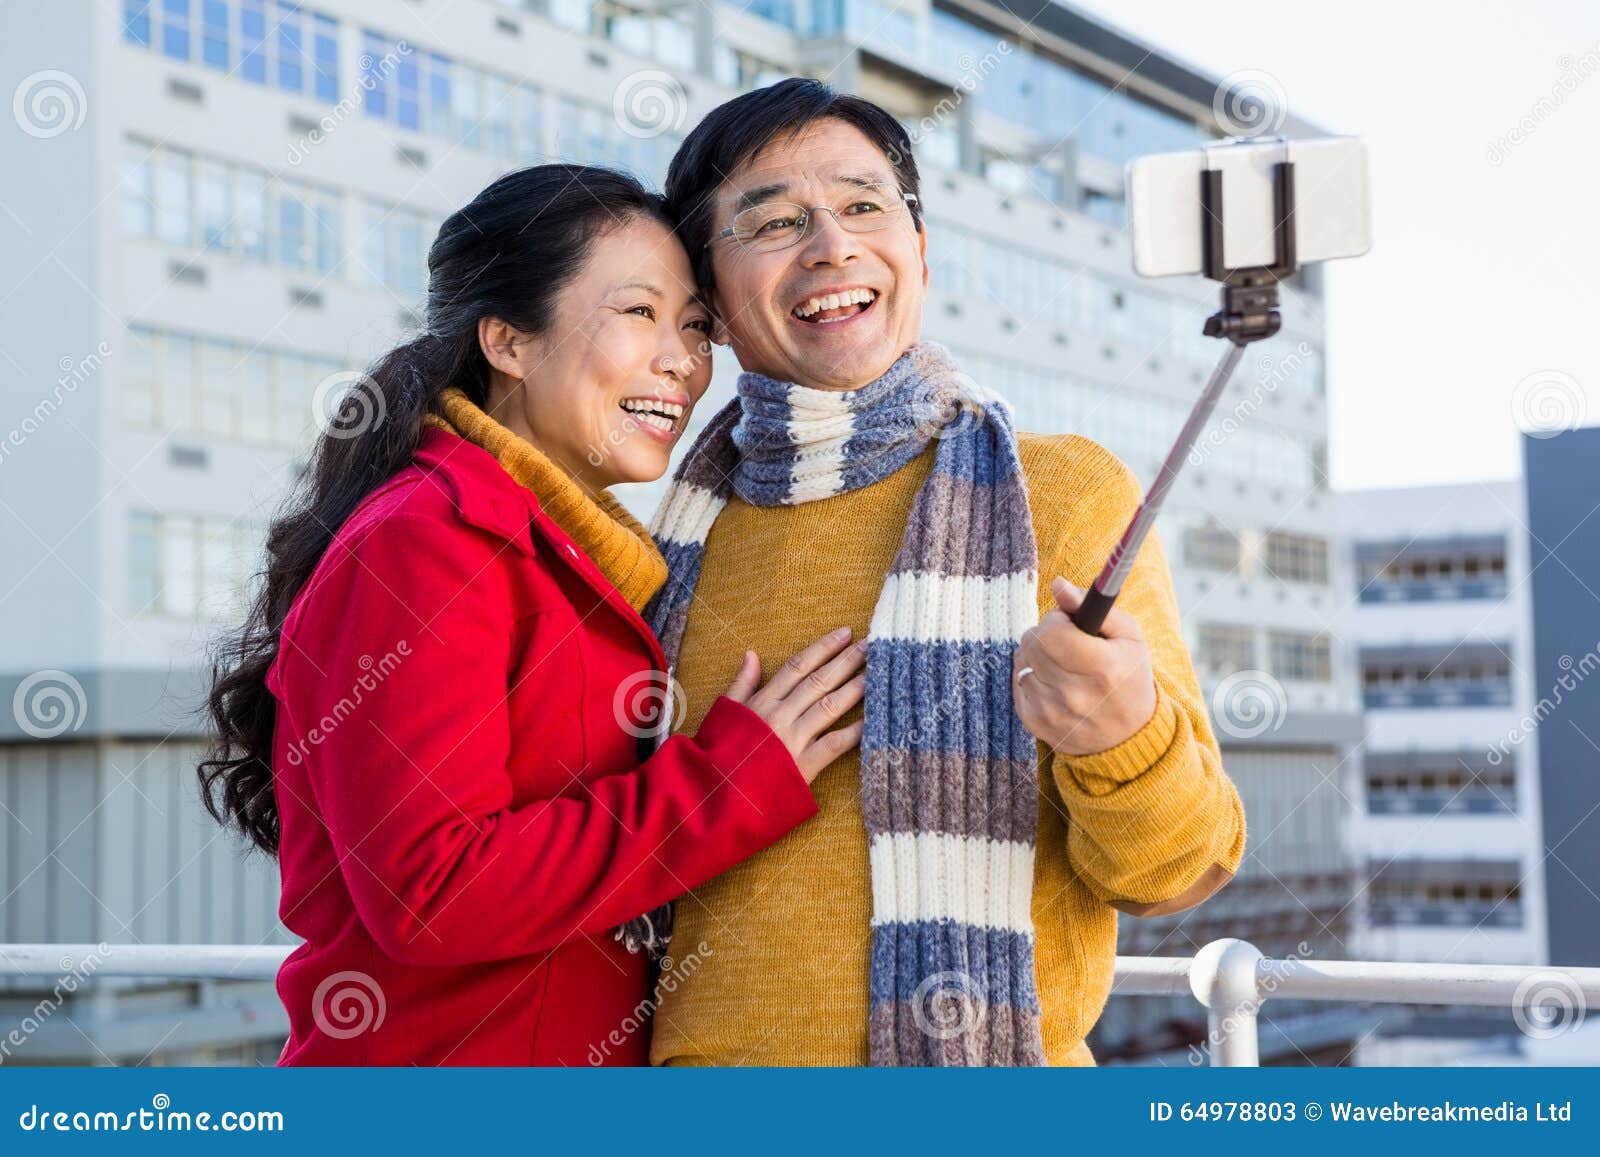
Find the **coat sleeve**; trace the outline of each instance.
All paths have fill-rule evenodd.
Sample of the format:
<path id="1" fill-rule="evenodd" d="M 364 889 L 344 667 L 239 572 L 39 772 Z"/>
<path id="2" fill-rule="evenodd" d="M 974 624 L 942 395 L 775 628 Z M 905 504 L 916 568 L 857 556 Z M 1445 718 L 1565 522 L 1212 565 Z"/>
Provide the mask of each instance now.
<path id="1" fill-rule="evenodd" d="M 1116 605 L 1137 619 L 1151 653 L 1157 695 L 1153 716 L 1140 730 L 1112 749 L 1084 756 L 1059 755 L 1041 745 L 1041 766 L 1048 766 L 1070 820 L 1067 827 L 1069 860 L 1091 891 L 1118 910 L 1136 916 L 1162 916 L 1195 906 L 1224 886 L 1237 871 L 1244 853 L 1246 828 L 1242 802 L 1225 769 L 1183 633 L 1161 536 L 1153 531 L 1141 549 Z M 1086 438 L 1055 438 L 1038 476 L 1029 478 L 1033 501 L 1046 504 L 1034 517 L 1040 532 L 1042 604 L 1049 599 L 1048 583 L 1057 573 L 1087 590 L 1142 499 L 1138 481 L 1117 458 Z"/>
<path id="2" fill-rule="evenodd" d="M 465 527 L 395 512 L 326 566 L 279 660 L 280 756 L 304 759 L 309 786 L 359 916 L 381 950 L 398 960 L 422 964 L 465 964 L 545 952 L 576 936 L 599 934 L 697 886 L 781 837 L 816 811 L 815 800 L 787 750 L 759 715 L 724 697 L 713 706 L 696 735 L 673 737 L 633 772 L 599 777 L 580 790 L 513 807 L 506 689 L 514 633 L 507 544 Z M 552 729 L 573 724 L 551 717 Z"/>

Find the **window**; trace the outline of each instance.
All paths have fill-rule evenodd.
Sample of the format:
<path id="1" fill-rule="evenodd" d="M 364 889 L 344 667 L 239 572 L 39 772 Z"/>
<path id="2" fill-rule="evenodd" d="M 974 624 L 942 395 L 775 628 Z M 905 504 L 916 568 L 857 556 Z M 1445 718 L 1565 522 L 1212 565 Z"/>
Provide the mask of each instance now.
<path id="1" fill-rule="evenodd" d="M 364 32 L 362 57 L 363 71 L 362 83 L 363 93 L 363 109 L 368 116 L 378 119 L 386 119 L 388 115 L 388 74 L 384 67 L 386 46 L 382 38 L 371 32 Z"/>
<path id="2" fill-rule="evenodd" d="M 199 167 L 201 244 L 208 249 L 225 250 L 230 247 L 231 213 L 230 184 L 226 167 L 215 162 L 201 161 Z"/>
<path id="3" fill-rule="evenodd" d="M 160 240 L 177 245 L 190 245 L 192 237 L 192 226 L 190 179 L 190 159 L 187 155 L 173 152 L 158 153 L 154 162 L 154 201 L 156 209 L 157 235 Z"/>
<path id="4" fill-rule="evenodd" d="M 317 14 L 313 16 L 313 57 L 314 95 L 320 100 L 331 103 L 339 101 L 337 23 L 331 18 Z"/>
<path id="5" fill-rule="evenodd" d="M 1238 570 L 1241 559 L 1241 548 L 1238 536 L 1232 531 L 1220 526 L 1193 526 L 1186 530 L 1184 538 L 1184 559 L 1187 566 L 1197 569 L 1231 573 Z"/>
<path id="6" fill-rule="evenodd" d="M 1225 675 L 1256 668 L 1254 628 L 1241 625 L 1210 623 L 1202 623 L 1198 629 L 1197 666 L 1210 675 Z"/>
<path id="7" fill-rule="evenodd" d="M 1267 534 L 1265 557 L 1267 569 L 1278 578 L 1289 581 L 1325 584 L 1328 580 L 1327 544 L 1325 539 L 1315 537 L 1274 532 Z"/>
<path id="8" fill-rule="evenodd" d="M 162 30 L 161 35 L 161 50 L 166 56 L 187 61 L 190 57 L 190 0 L 162 0 L 161 7 Z"/>
<path id="9" fill-rule="evenodd" d="M 217 517 L 139 510 L 129 513 L 127 566 L 129 610 L 134 614 L 191 619 L 238 615 L 243 609 L 254 555 L 259 551 L 264 526 Z"/>
<path id="10" fill-rule="evenodd" d="M 276 87 L 331 103 L 338 100 L 338 24 L 334 19 L 285 0 L 123 0 L 122 40 L 181 61 L 193 61 L 230 76 L 235 70 L 246 82 Z"/>
<path id="11" fill-rule="evenodd" d="M 268 67 L 268 49 L 265 7 L 266 0 L 240 0 L 240 74 L 248 81 L 259 84 L 267 83 Z"/>
<path id="12" fill-rule="evenodd" d="M 312 394 L 317 383 L 343 368 L 334 361 L 253 345 L 129 326 L 129 353 L 120 387 L 120 419 L 132 428 L 168 430 L 295 451 L 304 450 L 313 434 Z"/>
<path id="13" fill-rule="evenodd" d="M 136 615 L 158 609 L 162 586 L 160 560 L 159 519 L 154 512 L 136 511 L 130 513 L 128 545 L 128 609 Z"/>
<path id="14" fill-rule="evenodd" d="M 169 334 L 164 343 L 157 415 L 160 427 L 172 430 L 191 430 L 195 428 L 195 353 L 193 340 Z"/>
<path id="15" fill-rule="evenodd" d="M 131 237 L 153 237 L 155 227 L 153 178 L 150 158 L 142 148 L 130 148 L 125 154 L 122 171 L 123 217 L 124 229 Z"/>
<path id="16" fill-rule="evenodd" d="M 1325 636 L 1292 632 L 1268 631 L 1269 667 L 1276 676 L 1284 681 L 1328 682 L 1332 681 L 1330 640 Z"/>
<path id="17" fill-rule="evenodd" d="M 228 5 L 222 0 L 201 0 L 202 58 L 205 64 L 215 69 L 226 70 L 230 67 L 229 20 Z"/>
<path id="18" fill-rule="evenodd" d="M 303 92 L 305 83 L 304 54 L 304 41 L 300 12 L 291 4 L 280 0 L 273 6 L 277 22 L 277 32 L 275 44 L 277 59 L 277 88 L 294 93 Z"/>
<path id="19" fill-rule="evenodd" d="M 123 37 L 125 41 L 147 48 L 151 46 L 151 17 L 150 12 L 151 0 L 124 0 L 123 9 Z"/>
<path id="20" fill-rule="evenodd" d="M 261 170 L 128 142 L 123 171 L 124 224 L 133 236 L 153 236 L 172 245 L 195 246 L 255 261 L 271 261 L 292 269 L 334 273 L 342 267 L 341 198 L 293 180 L 275 179 L 270 186 Z"/>

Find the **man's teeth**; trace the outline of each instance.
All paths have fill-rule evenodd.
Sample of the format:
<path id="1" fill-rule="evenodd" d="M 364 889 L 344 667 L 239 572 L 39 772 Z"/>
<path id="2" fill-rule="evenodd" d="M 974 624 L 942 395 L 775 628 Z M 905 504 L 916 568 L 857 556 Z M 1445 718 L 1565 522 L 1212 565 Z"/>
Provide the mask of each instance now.
<path id="1" fill-rule="evenodd" d="M 856 289 L 840 293 L 814 297 L 794 308 L 793 313 L 797 318 L 804 319 L 824 310 L 835 309 L 850 305 L 869 304 L 875 300 L 878 295 L 876 291 L 865 289 Z"/>
<path id="2" fill-rule="evenodd" d="M 685 411 L 685 407 L 680 404 L 651 399 L 627 399 L 620 403 L 622 408 L 642 422 L 666 431 L 675 430 L 679 419 Z"/>

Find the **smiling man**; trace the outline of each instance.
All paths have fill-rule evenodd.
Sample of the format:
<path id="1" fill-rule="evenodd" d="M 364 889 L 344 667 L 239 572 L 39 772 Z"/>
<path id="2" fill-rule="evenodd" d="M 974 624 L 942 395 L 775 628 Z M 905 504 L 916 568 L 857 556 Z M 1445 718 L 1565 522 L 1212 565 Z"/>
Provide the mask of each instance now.
<path id="1" fill-rule="evenodd" d="M 651 1057 L 659 1064 L 1093 1064 L 1085 1042 L 1112 983 L 1117 916 L 1173 913 L 1200 902 L 1232 878 L 1246 842 L 1242 807 L 1221 761 L 1184 642 L 1161 543 L 1152 535 L 1099 638 L 1079 631 L 1068 618 L 1140 499 L 1137 481 L 1111 453 L 1081 436 L 1016 434 L 1006 407 L 961 373 L 943 347 L 921 340 L 929 242 L 911 146 L 901 125 L 883 109 L 810 80 L 788 80 L 721 105 L 692 132 L 670 167 L 667 194 L 715 315 L 714 340 L 731 346 L 743 368 L 736 400 L 713 419 L 682 465 L 654 524 L 673 575 L 649 611 L 690 705 L 681 726 L 692 729 L 746 652 L 787 655 L 828 627 L 849 626 L 867 647 L 862 750 L 837 760 L 813 785 L 821 812 L 803 828 L 677 902 L 675 946 L 698 957 L 692 974 L 663 986 Z"/>

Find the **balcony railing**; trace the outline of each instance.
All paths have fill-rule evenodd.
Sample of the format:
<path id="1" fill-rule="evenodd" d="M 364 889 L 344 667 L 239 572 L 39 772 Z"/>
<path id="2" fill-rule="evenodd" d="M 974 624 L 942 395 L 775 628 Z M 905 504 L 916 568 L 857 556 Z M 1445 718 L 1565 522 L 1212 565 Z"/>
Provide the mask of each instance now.
<path id="1" fill-rule="evenodd" d="M 1207 1010 L 1209 1063 L 1215 1066 L 1253 1067 L 1259 1064 L 1257 1020 L 1261 1007 L 1271 998 L 1313 1001 L 1494 1007 L 1537 1019 L 1540 1002 L 1553 996 L 1568 1012 L 1600 1007 L 1600 968 L 1270 959 L 1245 940 L 1223 939 L 1206 944 L 1194 957 L 1117 957 L 1112 996 L 1192 996 Z M 282 946 L 0 944 L 0 976 L 50 978 L 71 970 L 73 962 L 94 959 L 94 976 L 157 979 L 271 980 L 291 948 Z"/>

